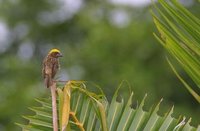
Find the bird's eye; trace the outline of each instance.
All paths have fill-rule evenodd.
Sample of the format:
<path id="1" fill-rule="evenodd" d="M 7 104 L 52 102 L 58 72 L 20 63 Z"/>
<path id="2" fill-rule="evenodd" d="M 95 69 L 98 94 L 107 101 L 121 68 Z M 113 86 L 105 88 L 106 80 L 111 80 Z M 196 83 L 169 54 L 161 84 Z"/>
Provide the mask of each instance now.
<path id="1" fill-rule="evenodd" d="M 61 53 L 57 53 L 56 56 L 58 57 L 62 57 L 62 54 Z"/>

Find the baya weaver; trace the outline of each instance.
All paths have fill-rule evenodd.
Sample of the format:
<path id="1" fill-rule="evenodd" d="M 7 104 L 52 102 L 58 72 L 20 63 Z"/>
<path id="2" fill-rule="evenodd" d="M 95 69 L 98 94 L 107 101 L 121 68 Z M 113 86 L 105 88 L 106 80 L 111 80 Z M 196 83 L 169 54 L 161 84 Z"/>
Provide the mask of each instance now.
<path id="1" fill-rule="evenodd" d="M 59 59 L 57 58 L 62 57 L 62 55 L 60 51 L 60 50 L 53 48 L 55 49 L 50 50 L 47 56 L 44 58 L 43 62 L 42 75 L 43 73 L 44 82 L 47 88 L 48 88 L 52 85 L 53 81 L 53 79 L 55 76 L 60 66 L 59 63 Z"/>

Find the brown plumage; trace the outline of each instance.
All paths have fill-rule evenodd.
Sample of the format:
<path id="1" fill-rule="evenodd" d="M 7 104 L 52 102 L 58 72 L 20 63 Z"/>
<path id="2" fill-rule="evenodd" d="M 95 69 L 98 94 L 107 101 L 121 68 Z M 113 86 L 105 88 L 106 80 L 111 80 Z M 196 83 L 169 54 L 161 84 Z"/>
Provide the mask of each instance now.
<path id="1" fill-rule="evenodd" d="M 53 79 L 55 76 L 58 70 L 60 65 L 59 64 L 59 59 L 57 58 L 62 57 L 62 55 L 58 49 L 52 49 L 45 58 L 43 62 L 43 67 L 42 72 L 44 80 L 44 82 L 47 88 L 51 86 L 52 84 Z"/>

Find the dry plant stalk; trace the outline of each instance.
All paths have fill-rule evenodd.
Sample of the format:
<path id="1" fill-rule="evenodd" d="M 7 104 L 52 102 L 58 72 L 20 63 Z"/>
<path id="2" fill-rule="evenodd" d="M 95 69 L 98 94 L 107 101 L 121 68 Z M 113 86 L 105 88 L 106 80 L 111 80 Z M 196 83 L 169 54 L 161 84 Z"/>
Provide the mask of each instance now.
<path id="1" fill-rule="evenodd" d="M 71 87 L 69 86 L 71 86 L 69 82 L 67 82 L 63 90 L 63 102 L 62 106 L 63 104 L 62 111 L 62 115 L 61 124 L 62 128 L 61 126 L 62 131 L 66 131 L 65 130 L 68 124 L 69 120 L 70 106 L 71 93 L 70 89 Z"/>
<path id="2" fill-rule="evenodd" d="M 53 122 L 53 131 L 58 131 L 58 122 L 57 117 L 58 119 L 57 115 L 58 117 L 57 113 L 57 109 L 56 98 L 56 82 L 53 82 L 53 83 L 50 88 L 51 89 L 52 103 L 52 112 L 53 118 L 52 116 Z"/>
<path id="3" fill-rule="evenodd" d="M 75 115 L 75 113 L 71 111 L 70 110 L 71 91 L 72 83 L 71 81 L 68 81 L 65 86 L 63 90 L 63 99 L 62 110 L 61 127 L 62 131 L 65 131 L 69 122 L 69 118 L 72 117 L 72 118 L 75 123 L 79 128 L 81 131 L 85 131 L 85 130 L 82 123 L 81 124 Z"/>
<path id="4" fill-rule="evenodd" d="M 80 123 L 76 116 L 74 112 L 70 112 L 70 114 L 75 122 L 77 126 L 78 126 L 81 131 L 85 131 L 85 130 L 82 123 Z"/>

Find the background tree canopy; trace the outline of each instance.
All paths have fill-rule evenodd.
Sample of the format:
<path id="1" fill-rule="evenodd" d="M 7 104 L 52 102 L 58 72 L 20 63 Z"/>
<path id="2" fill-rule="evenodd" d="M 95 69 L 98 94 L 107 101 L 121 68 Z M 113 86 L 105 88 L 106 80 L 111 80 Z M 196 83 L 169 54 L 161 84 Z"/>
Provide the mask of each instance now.
<path id="1" fill-rule="evenodd" d="M 177 115 L 182 114 L 193 117 L 193 124 L 198 123 L 200 119 L 198 116 L 200 108 L 198 104 L 191 95 L 187 91 L 171 70 L 165 59 L 166 52 L 161 47 L 151 33 L 156 31 L 151 15 L 149 11 L 150 5 L 143 6 L 139 6 L 120 4 L 110 1 L 103 1 L 94 0 L 90 1 L 78 0 L 60 0 L 56 2 L 51 0 L 45 0 L 41 1 L 37 0 L 32 1 L 22 0 L 5 0 L 7 1 L 0 0 L 0 69 L 0 84 L 0 130 L 12 130 L 21 129 L 14 125 L 14 122 L 21 121 L 20 115 L 28 111 L 27 106 L 33 105 L 33 98 L 40 97 L 50 92 L 44 87 L 41 75 L 41 64 L 44 57 L 51 48 L 55 47 L 60 49 L 64 56 L 61 60 L 61 70 L 58 74 L 58 79 L 65 80 L 87 80 L 96 83 L 105 91 L 107 96 L 112 96 L 117 86 L 123 80 L 128 80 L 137 97 L 142 98 L 147 91 L 150 95 L 148 100 L 150 102 L 164 98 L 163 108 L 176 104 L 175 112 Z M 199 17 L 199 3 L 192 1 L 184 3 L 193 14 Z M 187 81 L 191 81 L 185 73 L 180 70 Z M 126 88 L 123 92 L 127 92 Z"/>

